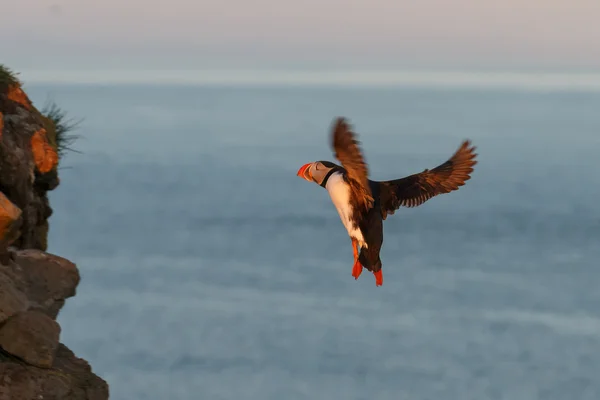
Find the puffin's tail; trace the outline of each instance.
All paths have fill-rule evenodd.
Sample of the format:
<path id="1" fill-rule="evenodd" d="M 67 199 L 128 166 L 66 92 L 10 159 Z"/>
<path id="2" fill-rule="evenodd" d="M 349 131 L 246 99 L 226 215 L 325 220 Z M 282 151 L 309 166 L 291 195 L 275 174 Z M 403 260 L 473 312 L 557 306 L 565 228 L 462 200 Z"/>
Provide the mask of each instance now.
<path id="1" fill-rule="evenodd" d="M 362 248 L 359 257 L 359 261 L 363 267 L 372 272 L 378 272 L 382 267 L 382 263 L 379 254 L 370 254 L 369 250 L 365 248 Z"/>
<path id="2" fill-rule="evenodd" d="M 359 261 L 363 266 L 374 274 L 375 278 L 376 286 L 381 286 L 383 283 L 383 277 L 381 269 L 383 265 L 379 256 L 379 252 L 371 252 L 367 249 L 363 248 L 359 256 Z"/>

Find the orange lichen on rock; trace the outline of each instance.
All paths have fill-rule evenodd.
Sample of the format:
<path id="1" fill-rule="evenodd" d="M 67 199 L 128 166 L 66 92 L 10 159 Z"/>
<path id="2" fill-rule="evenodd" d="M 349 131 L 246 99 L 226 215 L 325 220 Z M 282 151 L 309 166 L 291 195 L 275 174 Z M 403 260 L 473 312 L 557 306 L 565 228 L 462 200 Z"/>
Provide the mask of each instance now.
<path id="1" fill-rule="evenodd" d="M 22 213 L 21 209 L 14 205 L 4 194 L 0 192 L 0 243 L 10 244 L 15 238 L 15 223 L 20 217 Z"/>
<path id="2" fill-rule="evenodd" d="M 52 170 L 58 163 L 58 154 L 49 143 L 46 134 L 46 130 L 42 128 L 39 131 L 35 132 L 31 139 L 31 148 L 33 153 L 35 165 L 40 173 L 44 174 Z"/>
<path id="3" fill-rule="evenodd" d="M 12 85 L 8 87 L 7 97 L 8 99 L 19 104 L 20 104 L 28 110 L 30 110 L 32 106 L 31 102 L 25 93 L 19 85 Z"/>

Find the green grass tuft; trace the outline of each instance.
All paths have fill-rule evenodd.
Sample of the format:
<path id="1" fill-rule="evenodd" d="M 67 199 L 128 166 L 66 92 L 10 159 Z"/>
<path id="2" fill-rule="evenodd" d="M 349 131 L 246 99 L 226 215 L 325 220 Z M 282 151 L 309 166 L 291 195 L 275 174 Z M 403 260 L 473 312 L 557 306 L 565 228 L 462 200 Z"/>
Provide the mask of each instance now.
<path id="1" fill-rule="evenodd" d="M 72 133 L 79 125 L 81 121 L 75 121 L 71 119 L 67 119 L 67 113 L 53 102 L 48 102 L 40 112 L 53 124 L 53 132 L 49 132 L 51 141 L 53 141 L 57 152 L 60 159 L 68 151 L 80 153 L 72 147 L 73 144 L 80 136 Z"/>
<path id="2" fill-rule="evenodd" d="M 16 74 L 8 68 L 2 64 L 0 64 L 0 85 L 3 86 L 15 85 L 20 85 L 20 81 L 17 79 Z"/>

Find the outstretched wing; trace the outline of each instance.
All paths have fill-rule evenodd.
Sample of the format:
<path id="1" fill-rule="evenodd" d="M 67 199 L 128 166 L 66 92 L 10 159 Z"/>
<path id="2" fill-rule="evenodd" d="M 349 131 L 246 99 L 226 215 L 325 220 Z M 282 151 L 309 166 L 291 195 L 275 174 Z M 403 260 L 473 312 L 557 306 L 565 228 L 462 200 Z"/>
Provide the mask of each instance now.
<path id="1" fill-rule="evenodd" d="M 470 141 L 466 140 L 451 158 L 444 163 L 431 170 L 427 170 L 401 179 L 379 182 L 382 215 L 384 220 L 388 214 L 392 214 L 400 207 L 415 207 L 420 205 L 435 196 L 457 190 L 468 180 L 475 164 L 476 148 L 471 145 Z"/>
<path id="2" fill-rule="evenodd" d="M 361 187 L 370 192 L 368 181 L 368 168 L 359 147 L 360 142 L 356 138 L 356 134 L 353 132 L 351 127 L 344 118 L 337 118 L 333 125 L 332 132 L 331 143 L 335 157 L 339 160 L 346 171 L 349 178 L 359 183 Z"/>

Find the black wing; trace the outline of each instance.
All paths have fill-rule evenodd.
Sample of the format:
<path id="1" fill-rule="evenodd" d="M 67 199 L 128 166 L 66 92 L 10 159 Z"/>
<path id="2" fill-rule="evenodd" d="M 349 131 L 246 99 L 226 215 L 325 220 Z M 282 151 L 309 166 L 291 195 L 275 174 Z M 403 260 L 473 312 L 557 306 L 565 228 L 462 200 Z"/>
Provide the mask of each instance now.
<path id="1" fill-rule="evenodd" d="M 388 214 L 393 214 L 400 207 L 417 207 L 435 196 L 457 190 L 469 180 L 474 165 L 478 162 L 474 160 L 477 154 L 473 152 L 477 149 L 471 146 L 470 140 L 466 140 L 451 158 L 444 163 L 431 170 L 427 170 L 401 179 L 379 182 L 381 209 L 384 220 Z"/>

